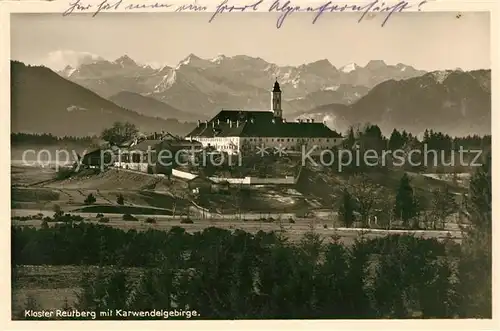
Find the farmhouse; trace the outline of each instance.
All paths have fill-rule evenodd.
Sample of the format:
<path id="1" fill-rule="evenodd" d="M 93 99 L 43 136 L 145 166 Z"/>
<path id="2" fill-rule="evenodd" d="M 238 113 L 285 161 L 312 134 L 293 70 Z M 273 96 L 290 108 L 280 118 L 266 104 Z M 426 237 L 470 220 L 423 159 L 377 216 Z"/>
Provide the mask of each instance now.
<path id="1" fill-rule="evenodd" d="M 99 148 L 86 153 L 82 156 L 81 157 L 79 161 L 81 165 L 86 166 L 92 168 L 99 168 L 104 165 L 110 165 L 112 160 L 113 156 L 112 154 L 102 150 L 103 149 Z"/>
<path id="2" fill-rule="evenodd" d="M 331 148 L 340 144 L 342 140 L 341 135 L 327 127 L 324 123 L 316 123 L 312 120 L 302 120 L 295 122 L 287 122 L 282 115 L 281 89 L 279 83 L 276 81 L 271 92 L 271 110 L 254 111 L 236 110 L 222 110 L 212 119 L 203 123 L 199 121 L 197 127 L 185 137 L 192 141 L 199 141 L 205 148 L 210 147 L 229 154 L 235 154 L 259 148 L 273 149 L 278 148 L 284 150 L 299 150 L 304 146 L 309 147 L 316 146 L 323 149 Z"/>
<path id="3" fill-rule="evenodd" d="M 160 135 L 154 134 L 142 140 L 137 139 L 127 148 L 118 149 L 115 165 L 122 168 L 154 174 L 160 173 L 170 175 L 173 167 L 175 167 L 176 162 L 180 162 L 185 161 L 180 157 L 176 157 L 177 153 L 182 150 L 189 151 L 193 151 L 201 150 L 202 146 L 200 142 L 186 140 L 170 135 Z M 182 153 L 187 157 L 189 153 Z"/>

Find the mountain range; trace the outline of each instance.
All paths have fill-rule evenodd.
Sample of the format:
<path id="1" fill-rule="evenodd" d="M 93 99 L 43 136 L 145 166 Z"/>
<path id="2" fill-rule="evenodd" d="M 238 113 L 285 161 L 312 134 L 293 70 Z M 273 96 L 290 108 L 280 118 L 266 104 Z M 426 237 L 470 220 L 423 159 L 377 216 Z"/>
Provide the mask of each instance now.
<path id="1" fill-rule="evenodd" d="M 351 125 L 363 125 L 369 122 L 377 124 L 387 136 L 394 128 L 407 130 L 418 134 L 427 129 L 432 129 L 456 136 L 462 136 L 470 134 L 491 134 L 491 70 L 478 70 L 466 72 L 459 70 L 448 70 L 431 72 L 421 76 L 399 81 L 389 80 L 379 84 L 372 89 L 364 96 L 351 105 L 337 104 L 324 105 L 303 113 L 292 114 L 291 118 L 312 118 L 318 121 L 323 121 L 343 132 Z"/>
<path id="2" fill-rule="evenodd" d="M 276 78 L 280 83 L 283 91 L 283 109 L 285 114 L 309 110 L 322 105 L 332 103 L 351 104 L 367 93 L 373 87 L 379 83 L 391 79 L 399 80 L 422 75 L 426 72 L 403 64 L 388 65 L 382 61 L 371 61 L 364 67 L 352 64 L 337 68 L 325 59 L 298 66 L 280 66 L 255 57 L 240 55 L 230 57 L 221 55 L 211 59 L 203 59 L 191 53 L 175 67 L 166 66 L 156 69 L 146 65 L 139 64 L 125 55 L 113 61 L 100 59 L 92 63 L 83 63 L 76 68 L 68 67 L 59 72 L 60 75 L 95 92 L 105 98 L 114 99 L 116 94 L 126 91 L 155 99 L 179 110 L 205 117 L 213 115 L 222 108 L 269 109 L 270 105 L 269 91 Z M 137 103 L 133 106 L 122 102 L 122 106 L 133 109 L 137 108 Z"/>
<path id="3" fill-rule="evenodd" d="M 283 93 L 283 108 L 286 119 L 310 118 L 325 122 L 338 132 L 345 132 L 350 125 L 362 125 L 369 122 L 379 125 L 385 134 L 390 134 L 393 128 L 402 129 L 418 134 L 428 128 L 454 135 L 486 134 L 491 132 L 491 70 L 464 71 L 460 69 L 429 72 L 418 70 L 404 64 L 388 65 L 382 61 L 371 61 L 364 67 L 354 64 L 336 68 L 326 59 L 299 66 L 279 66 L 260 59 L 242 55 L 230 57 L 221 55 L 209 60 L 190 54 L 174 68 L 166 66 L 159 68 L 139 64 L 126 55 L 112 61 L 100 58 L 82 63 L 74 68 L 68 66 L 56 74 L 48 68 L 26 66 L 18 62 L 12 62 L 12 131 L 44 132 L 60 135 L 86 135 L 99 132 L 116 120 L 130 120 L 146 131 L 163 130 L 178 134 L 187 133 L 197 119 L 207 119 L 222 109 L 270 109 L 270 88 L 276 78 L 280 83 Z"/>
<path id="4" fill-rule="evenodd" d="M 184 134 L 195 126 L 188 123 L 182 123 L 175 119 L 167 120 L 155 117 L 145 116 L 131 110 L 125 109 L 87 89 L 63 78 L 46 67 L 28 66 L 18 61 L 11 61 L 11 132 L 40 133 L 49 133 L 60 136 L 84 136 L 100 134 L 104 128 L 110 127 L 116 121 L 128 121 L 135 124 L 142 131 L 148 132 L 164 130 L 176 134 Z"/>

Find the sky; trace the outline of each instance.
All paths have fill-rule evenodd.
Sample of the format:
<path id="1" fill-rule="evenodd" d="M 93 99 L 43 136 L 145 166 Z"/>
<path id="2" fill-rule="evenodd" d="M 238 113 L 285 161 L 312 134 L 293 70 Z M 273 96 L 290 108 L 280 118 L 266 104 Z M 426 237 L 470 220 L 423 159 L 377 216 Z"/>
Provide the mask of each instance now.
<path id="1" fill-rule="evenodd" d="M 82 58 L 102 57 L 111 61 L 125 54 L 139 63 L 157 66 L 166 65 L 174 66 L 191 53 L 203 58 L 212 58 L 220 54 L 231 56 L 242 54 L 260 58 L 279 65 L 298 65 L 326 58 L 337 68 L 352 62 L 362 66 L 371 60 L 382 60 L 389 64 L 403 63 L 424 70 L 437 70 L 461 68 L 467 70 L 490 68 L 490 17 L 488 12 L 477 13 L 465 12 L 458 18 L 456 12 L 406 12 L 394 14 L 383 28 L 381 24 L 385 16 L 381 14 L 358 23 L 359 13 L 325 13 L 315 24 L 311 24 L 314 15 L 310 13 L 294 13 L 287 18 L 280 29 L 276 29 L 277 13 L 227 13 L 217 16 L 213 22 L 208 24 L 211 13 L 101 13 L 93 18 L 88 14 L 75 14 L 64 17 L 60 14 L 12 14 L 11 19 L 11 58 L 25 63 L 46 65 L 54 69 L 61 69 L 68 64 L 75 65 Z"/>

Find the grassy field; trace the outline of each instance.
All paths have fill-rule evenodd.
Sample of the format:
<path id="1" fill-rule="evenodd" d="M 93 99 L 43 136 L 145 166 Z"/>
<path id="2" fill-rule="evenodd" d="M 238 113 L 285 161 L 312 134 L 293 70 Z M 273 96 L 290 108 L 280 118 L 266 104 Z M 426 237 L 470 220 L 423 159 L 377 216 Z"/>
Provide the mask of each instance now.
<path id="1" fill-rule="evenodd" d="M 169 228 L 180 223 L 179 219 L 175 220 L 164 219 L 175 212 L 176 216 L 189 216 L 196 220 L 194 225 L 186 225 L 198 230 L 222 219 L 222 227 L 233 228 L 237 227 L 254 231 L 261 229 L 278 229 L 277 223 L 256 222 L 255 219 L 272 217 L 276 219 L 281 218 L 292 233 L 306 231 L 313 221 L 318 231 L 330 231 L 326 228 L 338 227 L 334 211 L 341 189 L 349 177 L 344 174 L 339 174 L 325 168 L 304 168 L 299 182 L 294 186 L 272 186 L 232 187 L 230 192 L 205 194 L 194 196 L 190 194 L 186 182 L 175 178 L 171 180 L 140 173 L 111 169 L 101 173 L 88 170 L 64 180 L 46 181 L 55 175 L 55 171 L 45 168 L 23 167 L 12 167 L 12 215 L 26 216 L 24 210 L 30 210 L 50 215 L 57 204 L 65 213 L 77 213 L 86 218 L 94 220 L 97 213 L 102 213 L 111 219 L 110 225 L 125 228 L 138 226 L 120 223 L 122 215 L 129 212 L 140 219 L 152 216 L 161 220 L 156 226 L 160 228 Z M 403 172 L 394 169 L 383 173 L 368 173 L 369 177 L 387 191 L 395 191 Z M 444 181 L 417 174 L 409 174 L 412 179 L 412 185 L 419 194 L 430 194 L 430 190 L 447 185 Z M 97 199 L 93 205 L 87 205 L 84 201 L 90 193 Z M 116 201 L 119 194 L 124 196 L 125 203 L 121 206 Z M 306 219 L 301 221 L 306 211 L 317 220 Z M 464 189 L 458 186 L 450 186 L 454 192 L 459 193 Z M 290 217 L 297 219 L 297 224 L 289 224 Z M 252 220 L 246 223 L 240 219 Z M 163 221 L 169 222 L 163 225 Z"/>
<path id="2" fill-rule="evenodd" d="M 235 187 L 228 193 L 214 193 L 195 196 L 190 195 L 187 182 L 176 178 L 170 180 L 140 173 L 111 169 L 99 174 L 93 174 L 85 172 L 64 180 L 55 180 L 43 183 L 37 183 L 33 178 L 37 177 L 37 172 L 48 172 L 48 169 L 27 167 L 15 167 L 16 178 L 13 170 L 12 207 L 18 209 L 51 210 L 55 204 L 66 212 L 73 211 L 88 211 L 84 201 L 88 194 L 93 194 L 96 199 L 95 205 L 99 207 L 90 207 L 91 212 L 117 212 L 120 206 L 116 203 L 116 199 L 119 194 L 123 195 L 125 200 L 124 206 L 135 207 L 137 213 L 150 213 L 150 208 L 170 210 L 176 208 L 179 213 L 186 214 L 186 209 L 189 205 L 194 206 L 192 202 L 201 207 L 217 213 L 234 213 L 242 211 L 265 212 L 290 212 L 311 208 L 300 192 L 289 193 L 290 188 L 278 187 L 254 187 L 250 189 Z M 22 178 L 25 183 L 32 177 L 31 185 L 19 186 L 18 178 Z M 52 171 L 52 178 L 56 174 Z"/>

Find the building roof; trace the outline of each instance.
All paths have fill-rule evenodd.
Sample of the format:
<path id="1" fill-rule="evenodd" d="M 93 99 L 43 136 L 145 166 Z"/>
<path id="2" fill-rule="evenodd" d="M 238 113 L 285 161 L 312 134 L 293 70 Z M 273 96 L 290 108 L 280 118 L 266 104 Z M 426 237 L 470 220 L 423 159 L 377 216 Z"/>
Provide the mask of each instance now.
<path id="1" fill-rule="evenodd" d="M 161 140 L 144 140 L 135 145 L 131 146 L 130 149 L 133 150 L 142 151 L 155 150 L 156 146 L 163 141 Z"/>
<path id="2" fill-rule="evenodd" d="M 101 150 L 103 149 L 100 148 L 95 148 L 85 153 L 83 156 L 95 155 L 99 155 L 101 154 Z"/>
<path id="3" fill-rule="evenodd" d="M 286 122 L 275 119 L 273 111 L 254 111 L 232 110 L 222 110 L 213 118 L 205 123 L 201 123 L 191 132 L 186 136 L 193 137 L 282 137 L 307 138 L 337 138 L 342 136 L 328 127 L 323 123 L 305 122 Z"/>
<path id="4" fill-rule="evenodd" d="M 274 92 L 281 92 L 280 86 L 277 80 L 276 80 L 274 84 L 273 91 Z"/>
<path id="5" fill-rule="evenodd" d="M 192 185 L 193 183 L 200 182 L 214 184 L 214 181 L 213 181 L 207 177 L 203 176 L 197 176 L 193 178 L 189 180 L 188 179 L 188 184 L 190 184 Z"/>

